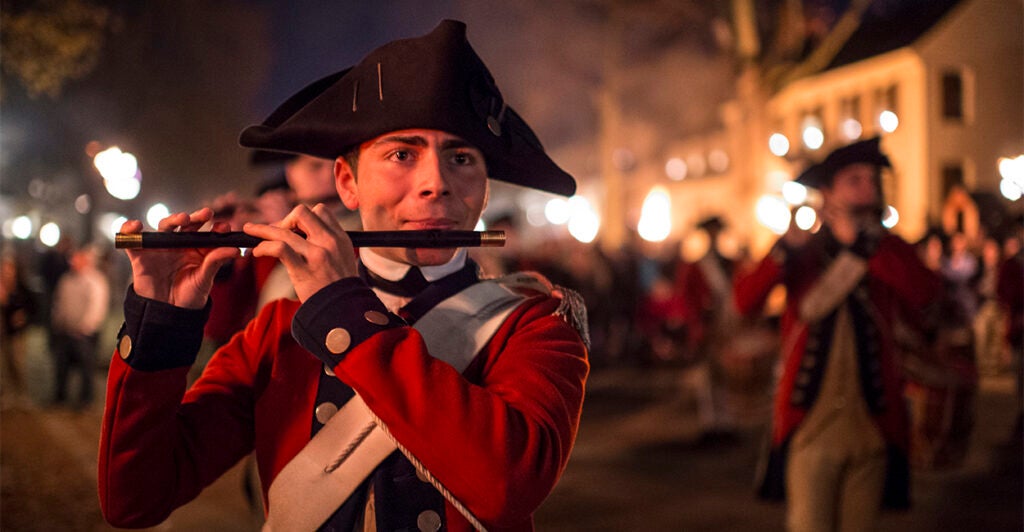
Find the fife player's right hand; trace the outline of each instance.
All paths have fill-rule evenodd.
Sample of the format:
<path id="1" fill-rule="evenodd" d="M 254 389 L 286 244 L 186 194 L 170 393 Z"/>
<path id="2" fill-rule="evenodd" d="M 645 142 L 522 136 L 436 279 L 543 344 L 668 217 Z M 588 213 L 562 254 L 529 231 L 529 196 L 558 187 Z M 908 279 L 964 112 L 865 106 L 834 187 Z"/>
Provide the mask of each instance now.
<path id="1" fill-rule="evenodd" d="M 125 249 L 131 264 L 134 289 L 139 296 L 164 302 L 180 307 L 197 309 L 205 306 L 214 282 L 214 278 L 219 268 L 239 255 L 238 248 L 221 248 L 200 249 Z M 196 231 L 212 219 L 213 211 L 207 207 L 189 214 L 183 212 L 173 214 L 161 220 L 158 226 L 158 231 L 171 232 Z M 144 227 L 139 220 L 129 220 L 122 225 L 121 233 L 140 233 Z M 213 231 L 228 231 L 231 227 L 226 223 L 214 223 Z"/>

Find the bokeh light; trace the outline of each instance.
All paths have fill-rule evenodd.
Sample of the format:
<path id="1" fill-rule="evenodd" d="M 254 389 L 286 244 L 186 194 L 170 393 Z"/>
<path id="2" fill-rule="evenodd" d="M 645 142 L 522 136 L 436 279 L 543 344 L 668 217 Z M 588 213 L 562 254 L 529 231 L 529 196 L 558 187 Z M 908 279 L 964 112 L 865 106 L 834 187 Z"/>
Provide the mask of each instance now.
<path id="1" fill-rule="evenodd" d="M 790 151 L 790 143 L 788 138 L 784 135 L 780 133 L 774 133 L 769 138 L 769 150 L 775 155 L 781 157 L 785 156 Z"/>
<path id="2" fill-rule="evenodd" d="M 562 198 L 553 198 L 547 202 L 544 212 L 545 216 L 549 223 L 556 225 L 561 225 L 567 223 L 569 220 L 571 213 L 568 202 Z"/>
<path id="3" fill-rule="evenodd" d="M 786 232 L 789 226 L 792 215 L 786 202 L 781 197 L 770 195 L 765 195 L 758 199 L 755 208 L 755 214 L 758 221 L 763 225 L 773 232 L 780 235 Z"/>
<path id="4" fill-rule="evenodd" d="M 899 126 L 899 119 L 895 112 L 888 110 L 884 110 L 879 115 L 879 125 L 883 131 L 890 133 L 894 132 Z"/>
<path id="5" fill-rule="evenodd" d="M 797 227 L 803 230 L 810 230 L 814 225 L 817 220 L 817 215 L 814 209 L 809 206 L 805 205 L 797 209 L 794 215 L 794 221 Z"/>
<path id="6" fill-rule="evenodd" d="M 782 195 L 786 202 L 792 205 L 799 205 L 804 203 L 807 199 L 808 193 L 807 188 L 803 185 L 794 181 L 788 181 L 782 184 L 781 191 Z"/>
<path id="7" fill-rule="evenodd" d="M 61 233 L 60 227 L 54 222 L 45 223 L 40 229 L 39 234 L 39 241 L 48 247 L 53 247 L 60 241 Z"/>
<path id="8" fill-rule="evenodd" d="M 23 240 L 30 238 L 33 230 L 33 224 L 31 220 L 28 216 L 23 215 L 15 218 L 11 225 L 11 231 L 15 238 Z"/>
<path id="9" fill-rule="evenodd" d="M 639 236 L 648 242 L 659 242 L 665 240 L 671 232 L 671 202 L 668 192 L 664 187 L 656 186 L 647 195 L 642 205 L 640 218 L 637 228 Z"/>
<path id="10" fill-rule="evenodd" d="M 147 210 L 146 217 L 147 223 L 154 229 L 158 228 L 159 222 L 170 215 L 169 207 L 162 203 L 156 203 Z"/>

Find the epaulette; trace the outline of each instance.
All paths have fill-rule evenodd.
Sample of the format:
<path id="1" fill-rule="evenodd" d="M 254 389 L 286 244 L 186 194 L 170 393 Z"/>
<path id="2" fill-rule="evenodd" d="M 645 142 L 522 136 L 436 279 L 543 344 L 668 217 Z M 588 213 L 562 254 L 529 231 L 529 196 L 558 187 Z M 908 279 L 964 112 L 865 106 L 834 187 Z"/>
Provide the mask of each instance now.
<path id="1" fill-rule="evenodd" d="M 590 342 L 588 318 L 585 302 L 580 294 L 574 290 L 552 284 L 545 276 L 538 272 L 531 271 L 513 273 L 494 279 L 501 284 L 513 290 L 522 291 L 534 291 L 560 300 L 560 304 L 554 313 L 576 330 L 587 349 L 590 350 Z"/>

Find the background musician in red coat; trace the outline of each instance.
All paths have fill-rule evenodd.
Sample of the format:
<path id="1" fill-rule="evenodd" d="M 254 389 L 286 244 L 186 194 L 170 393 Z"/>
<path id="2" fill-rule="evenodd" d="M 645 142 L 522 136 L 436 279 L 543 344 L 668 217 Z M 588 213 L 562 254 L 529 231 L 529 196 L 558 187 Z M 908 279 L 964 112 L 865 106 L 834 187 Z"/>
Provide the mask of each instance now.
<path id="1" fill-rule="evenodd" d="M 999 268 L 996 295 L 1006 314 L 1006 341 L 1010 350 L 1011 366 L 1015 374 L 1017 398 L 1017 419 L 1010 438 L 1011 442 L 1019 442 L 1024 434 L 1024 215 L 1018 215 L 1011 220 L 1013 232 L 1009 238 L 1015 241 L 1013 247 L 1016 251 L 1003 260 Z"/>
<path id="2" fill-rule="evenodd" d="M 746 315 L 760 308 L 773 285 L 784 284 L 788 299 L 781 323 L 782 376 L 776 393 L 770 451 L 760 488 L 762 497 L 787 499 L 787 525 L 790 530 L 870 530 L 876 527 L 880 503 L 892 508 L 909 505 L 908 418 L 903 402 L 900 369 L 895 359 L 892 324 L 899 317 L 925 310 L 942 288 L 939 279 L 921 263 L 910 244 L 887 232 L 880 222 L 880 174 L 890 163 L 875 138 L 836 149 L 823 162 L 808 169 L 797 180 L 822 192 L 821 229 L 813 234 L 791 229 L 753 271 L 742 273 L 734 285 L 737 308 Z"/>
<path id="3" fill-rule="evenodd" d="M 125 323 L 110 369 L 101 440 L 99 486 L 103 515 L 116 526 L 153 526 L 254 450 L 256 454 L 270 530 L 401 530 L 532 529 L 532 514 L 554 487 L 565 467 L 576 436 L 588 368 L 585 311 L 573 293 L 523 273 L 498 280 L 480 280 L 476 266 L 461 249 L 362 248 L 357 259 L 349 236 L 325 206 L 299 206 L 276 224 L 246 224 L 244 231 L 265 240 L 251 250 L 255 256 L 271 256 L 283 261 L 298 297 L 269 303 L 245 329 L 214 354 L 199 380 L 186 391 L 184 379 L 198 346 L 214 272 L 238 250 L 131 250 L 134 283 L 125 301 Z M 527 124 L 505 103 L 489 72 L 467 41 L 465 24 L 445 20 L 429 35 L 385 44 L 355 66 L 314 82 L 289 99 L 262 124 L 244 130 L 240 143 L 254 149 L 294 151 L 332 160 L 337 190 L 347 208 L 358 209 L 365 230 L 472 230 L 488 199 L 490 177 L 565 195 L 573 194 L 576 182 L 549 158 Z M 160 231 L 195 231 L 212 217 L 210 210 L 173 214 L 160 223 Z M 141 222 L 128 221 L 122 232 L 141 232 Z"/>

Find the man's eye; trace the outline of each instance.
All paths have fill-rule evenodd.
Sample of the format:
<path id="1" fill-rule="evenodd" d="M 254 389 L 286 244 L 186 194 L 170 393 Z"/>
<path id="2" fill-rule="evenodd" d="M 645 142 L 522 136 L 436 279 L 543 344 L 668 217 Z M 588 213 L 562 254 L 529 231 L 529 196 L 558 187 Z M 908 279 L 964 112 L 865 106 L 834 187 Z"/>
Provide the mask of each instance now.
<path id="1" fill-rule="evenodd" d="M 472 154 L 463 152 L 461 153 L 455 153 L 452 157 L 453 162 L 458 165 L 470 165 L 474 163 L 475 159 Z"/>
<path id="2" fill-rule="evenodd" d="M 411 152 L 407 150 L 396 150 L 392 153 L 391 158 L 397 161 L 406 161 L 411 159 Z"/>

